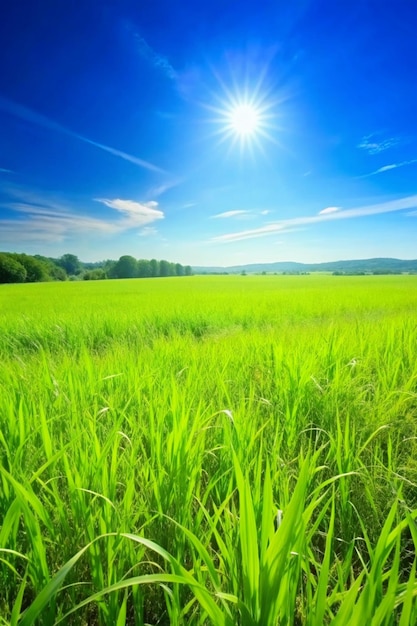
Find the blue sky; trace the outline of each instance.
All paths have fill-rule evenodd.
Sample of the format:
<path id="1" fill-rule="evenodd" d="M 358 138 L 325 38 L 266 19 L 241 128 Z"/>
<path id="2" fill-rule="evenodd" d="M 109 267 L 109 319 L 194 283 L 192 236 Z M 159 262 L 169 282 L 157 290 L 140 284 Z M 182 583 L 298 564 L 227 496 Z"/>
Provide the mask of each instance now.
<path id="1" fill-rule="evenodd" d="M 89 262 L 129 254 L 139 258 L 161 258 L 192 265 L 220 265 L 287 260 L 311 262 L 380 256 L 417 258 L 417 77 L 416 8 L 411 0 L 393 2 L 316 0 L 224 2 L 92 1 L 65 3 L 48 0 L 24 3 L 6 3 L 0 24 L 0 249 L 57 256 L 70 252 Z M 239 134 L 234 118 L 243 104 L 256 118 L 252 134 Z"/>

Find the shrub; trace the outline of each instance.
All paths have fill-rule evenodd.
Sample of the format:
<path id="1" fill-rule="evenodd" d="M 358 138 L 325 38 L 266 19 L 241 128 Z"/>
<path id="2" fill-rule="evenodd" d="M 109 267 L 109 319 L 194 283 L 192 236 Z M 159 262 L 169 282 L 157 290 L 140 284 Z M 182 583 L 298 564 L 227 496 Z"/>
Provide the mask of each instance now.
<path id="1" fill-rule="evenodd" d="M 21 263 L 14 259 L 10 256 L 6 254 L 0 254 L 0 283 L 20 283 L 25 282 L 27 272 L 25 268 Z"/>

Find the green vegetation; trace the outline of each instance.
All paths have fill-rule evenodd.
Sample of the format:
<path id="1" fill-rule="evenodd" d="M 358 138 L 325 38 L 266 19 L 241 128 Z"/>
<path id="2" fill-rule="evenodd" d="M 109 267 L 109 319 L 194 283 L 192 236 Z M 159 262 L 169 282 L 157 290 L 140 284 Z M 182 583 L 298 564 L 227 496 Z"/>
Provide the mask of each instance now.
<path id="1" fill-rule="evenodd" d="M 148 280 L 72 282 L 1 286 L 0 293 L 0 624 L 16 626 L 63 624 L 237 626 L 407 625 L 417 623 L 416 545 L 417 541 L 417 277 L 279 276 L 238 276 Z"/>
<path id="2" fill-rule="evenodd" d="M 183 266 L 179 263 L 172 263 L 165 260 L 159 261 L 155 259 L 149 260 L 141 259 L 137 260 L 129 255 L 124 255 L 117 261 L 110 260 L 94 263 L 82 263 L 77 256 L 68 253 L 57 259 L 38 255 L 34 256 L 24 254 L 0 252 L 0 284 L 11 283 L 57 281 L 74 280 L 102 280 L 108 278 L 139 278 L 181 276 L 192 276 L 192 270 L 190 266 Z"/>

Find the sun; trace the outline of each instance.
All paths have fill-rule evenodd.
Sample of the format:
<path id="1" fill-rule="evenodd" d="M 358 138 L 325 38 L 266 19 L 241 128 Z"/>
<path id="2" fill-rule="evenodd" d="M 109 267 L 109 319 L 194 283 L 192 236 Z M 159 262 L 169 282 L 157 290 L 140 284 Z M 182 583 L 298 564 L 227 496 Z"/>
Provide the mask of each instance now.
<path id="1" fill-rule="evenodd" d="M 261 120 L 261 116 L 256 106 L 251 104 L 241 103 L 243 104 L 238 104 L 232 107 L 228 113 L 229 123 L 229 129 L 241 137 L 249 136 L 255 134 L 260 130 Z"/>
<path id="2" fill-rule="evenodd" d="M 236 149 L 240 152 L 242 157 L 255 157 L 259 151 L 266 157 L 269 151 L 267 144 L 272 143 L 278 146 L 282 144 L 279 138 L 283 127 L 280 121 L 283 117 L 282 110 L 282 105 L 287 98 L 286 94 L 277 90 L 276 84 L 268 78 L 268 66 L 259 66 L 259 71 L 251 77 L 242 67 L 230 65 L 226 76 L 212 67 L 213 77 L 216 83 L 215 88 L 208 86 L 208 94 L 211 100 L 200 103 L 212 114 L 204 120 L 210 124 L 212 129 L 207 136 L 217 136 L 217 143 L 218 147 L 222 146 L 222 151 L 226 146 L 226 153 L 232 155 L 236 154 Z"/>
<path id="3" fill-rule="evenodd" d="M 218 135 L 221 143 L 229 141 L 231 150 L 236 146 L 240 147 L 241 152 L 253 153 L 253 148 L 257 147 L 263 151 L 262 140 L 274 141 L 275 128 L 274 121 L 275 115 L 273 111 L 274 103 L 266 94 L 261 94 L 258 89 L 251 93 L 246 89 L 233 93 L 224 86 L 225 97 L 218 97 L 219 106 L 208 106 L 212 111 L 216 113 L 216 117 L 209 120 L 215 123 L 216 127 L 214 134 Z"/>

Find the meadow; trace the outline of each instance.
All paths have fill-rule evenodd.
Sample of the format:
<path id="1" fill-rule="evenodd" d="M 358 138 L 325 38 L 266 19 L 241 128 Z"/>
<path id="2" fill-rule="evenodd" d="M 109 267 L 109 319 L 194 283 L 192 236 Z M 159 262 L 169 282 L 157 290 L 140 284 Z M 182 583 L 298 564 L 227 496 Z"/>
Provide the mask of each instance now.
<path id="1" fill-rule="evenodd" d="M 232 276 L 0 285 L 0 624 L 10 626 L 91 625 L 292 626 L 417 624 L 417 276 Z"/>

